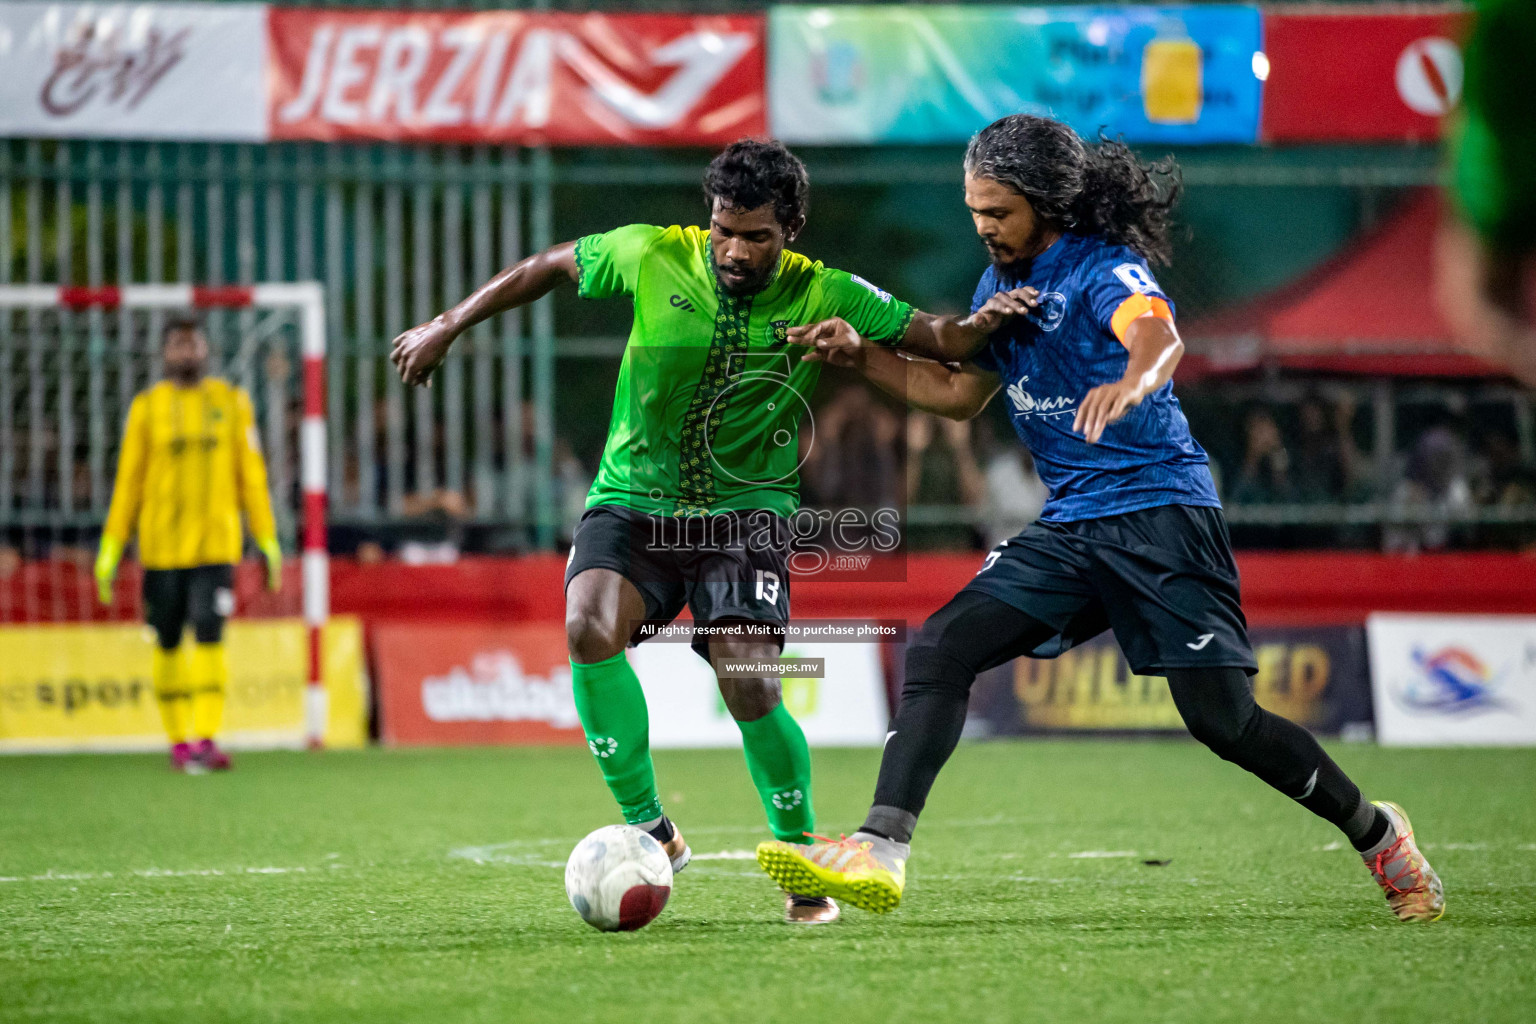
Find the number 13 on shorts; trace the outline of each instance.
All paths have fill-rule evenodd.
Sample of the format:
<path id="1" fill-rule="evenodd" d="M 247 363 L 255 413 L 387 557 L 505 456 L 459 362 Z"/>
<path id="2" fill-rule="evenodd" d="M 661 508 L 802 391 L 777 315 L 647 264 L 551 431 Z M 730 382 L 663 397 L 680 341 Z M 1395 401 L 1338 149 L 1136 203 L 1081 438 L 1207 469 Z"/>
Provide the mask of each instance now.
<path id="1" fill-rule="evenodd" d="M 773 603 L 777 601 L 780 585 L 780 578 L 775 572 L 758 569 L 755 574 L 755 596 L 757 600 Z"/>

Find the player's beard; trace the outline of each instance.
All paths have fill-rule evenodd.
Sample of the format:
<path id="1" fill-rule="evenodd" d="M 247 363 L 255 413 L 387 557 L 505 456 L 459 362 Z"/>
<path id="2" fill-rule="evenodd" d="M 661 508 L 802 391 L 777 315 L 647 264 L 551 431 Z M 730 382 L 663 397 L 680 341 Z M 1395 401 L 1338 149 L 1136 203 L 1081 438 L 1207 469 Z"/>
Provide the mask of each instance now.
<path id="1" fill-rule="evenodd" d="M 181 386 L 194 386 L 202 379 L 206 368 L 204 360 L 195 359 L 173 362 L 169 361 L 165 362 L 164 371 L 166 378 Z"/>
<path id="2" fill-rule="evenodd" d="M 739 280 L 722 275 L 720 264 L 712 258 L 711 264 L 718 283 L 723 291 L 735 297 L 743 297 L 753 295 L 763 290 L 771 277 L 773 263 L 766 270 L 751 270 L 751 268 L 739 268 L 750 271 L 749 275 Z"/>
<path id="3" fill-rule="evenodd" d="M 1044 220 L 1037 220 L 1030 234 L 1018 248 L 1007 247 L 1005 252 L 1000 252 L 991 245 L 987 246 L 990 259 L 999 276 L 1015 281 L 1025 281 L 1030 274 L 1033 260 L 1045 249 L 1044 240 L 1051 228 Z"/>

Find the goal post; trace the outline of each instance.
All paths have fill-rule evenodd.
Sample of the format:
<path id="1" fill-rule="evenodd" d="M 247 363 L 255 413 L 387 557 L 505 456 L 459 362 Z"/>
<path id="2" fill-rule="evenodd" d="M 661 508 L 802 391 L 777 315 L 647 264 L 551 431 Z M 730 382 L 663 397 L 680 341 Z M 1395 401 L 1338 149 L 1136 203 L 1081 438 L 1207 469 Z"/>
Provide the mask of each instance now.
<path id="1" fill-rule="evenodd" d="M 35 354 L 42 344 L 34 339 L 27 363 L 16 355 L 14 314 L 28 314 L 30 323 L 47 314 L 101 316 L 109 312 L 158 314 L 197 313 L 220 310 L 264 312 L 277 320 L 262 327 L 267 333 L 287 327 L 297 328 L 302 367 L 299 377 L 302 402 L 297 434 L 299 520 L 294 531 L 301 553 L 302 616 L 307 634 L 307 674 L 304 698 L 304 731 L 308 746 L 321 747 L 329 714 L 323 676 L 323 630 L 330 613 L 327 529 L 326 331 L 323 288 L 317 281 L 229 286 L 154 284 L 88 287 L 41 284 L 0 284 L 0 343 L 4 344 L 0 375 L 9 377 L 0 393 L 0 443 L 17 448 L 17 418 L 34 437 L 35 451 L 44 450 L 35 436 L 46 429 L 67 439 L 50 441 L 58 451 L 58 468 L 47 478 L 58 486 L 20 486 L 20 500 L 15 499 L 14 451 L 5 454 L 0 526 L 8 518 L 25 524 L 30 499 L 34 512 L 48 502 L 50 514 L 58 503 L 54 494 L 27 494 L 28 490 L 64 491 L 66 511 L 78 506 L 85 517 L 99 516 L 103 508 L 99 483 L 105 458 L 90 436 L 77 446 L 89 449 L 86 487 L 96 484 L 89 500 L 75 502 L 68 441 L 79 435 L 70 406 L 75 385 L 62 382 L 65 374 L 89 376 L 91 433 L 119 429 L 127 408 L 113 409 L 118 421 L 105 428 L 100 374 L 106 354 L 103 345 L 89 345 L 83 367 L 53 354 L 47 381 L 25 379 L 28 369 L 44 367 L 47 354 Z M 17 382 L 25 389 L 56 388 L 56 397 L 30 393 L 27 402 L 16 404 Z M 144 374 L 137 367 L 118 386 L 124 395 L 137 390 Z M 253 376 L 260 372 L 242 339 L 243 362 Z M 32 466 L 30 480 L 43 481 L 42 467 Z M 125 353 L 132 345 L 132 337 L 117 338 Z M 255 380 L 236 380 L 249 388 Z"/>

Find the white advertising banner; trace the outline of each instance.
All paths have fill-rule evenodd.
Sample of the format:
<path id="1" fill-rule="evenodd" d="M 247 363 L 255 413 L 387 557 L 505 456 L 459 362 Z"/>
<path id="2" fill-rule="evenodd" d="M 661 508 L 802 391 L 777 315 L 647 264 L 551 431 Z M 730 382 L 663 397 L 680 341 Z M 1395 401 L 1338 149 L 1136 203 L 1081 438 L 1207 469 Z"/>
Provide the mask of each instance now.
<path id="1" fill-rule="evenodd" d="M 1367 620 L 1367 635 L 1378 741 L 1386 745 L 1536 745 L 1536 616 L 1425 615 L 1375 614 Z"/>
<path id="2" fill-rule="evenodd" d="M 0 135 L 17 136 L 258 141 L 266 139 L 266 6 L 259 4 L 116 4 L 8 2 L 0 6 Z"/>
<path id="3" fill-rule="evenodd" d="M 791 643 L 785 647 L 784 658 L 825 658 L 825 678 L 786 678 L 782 680 L 785 705 L 802 727 L 811 746 L 879 746 L 884 740 L 889 719 L 878 643 Z M 740 747 L 740 731 L 725 707 L 710 666 L 685 643 L 651 641 L 630 650 L 630 658 L 644 689 L 649 710 L 651 747 L 656 748 Z"/>

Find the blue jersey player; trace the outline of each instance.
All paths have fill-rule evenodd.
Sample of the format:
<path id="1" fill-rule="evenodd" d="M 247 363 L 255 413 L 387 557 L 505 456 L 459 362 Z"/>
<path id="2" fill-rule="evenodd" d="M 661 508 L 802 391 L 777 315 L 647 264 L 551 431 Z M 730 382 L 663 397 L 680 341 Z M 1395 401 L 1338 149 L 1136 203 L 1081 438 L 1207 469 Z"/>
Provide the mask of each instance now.
<path id="1" fill-rule="evenodd" d="M 1168 258 L 1168 217 L 1179 187 L 1173 162 L 1145 166 L 1119 141 L 1086 144 L 1066 125 L 1047 119 L 1015 114 L 992 124 L 973 139 L 965 158 L 965 202 L 991 257 L 960 330 L 903 342 L 916 356 L 869 343 L 841 319 L 792 329 L 790 339 L 812 347 L 806 357 L 854 367 L 883 389 L 918 408 L 959 420 L 975 416 L 998 392 L 1050 495 L 1039 520 L 989 553 L 972 581 L 926 622 L 907 649 L 905 687 L 883 755 L 873 806 L 861 830 L 840 842 L 762 844 L 758 861 L 780 885 L 795 892 L 837 896 L 870 911 L 890 911 L 900 900 L 913 830 L 932 784 L 961 735 L 970 688 L 978 673 L 1020 656 L 1049 657 L 1111 628 L 1136 674 L 1166 676 L 1174 702 L 1192 734 L 1212 750 L 1339 827 L 1368 864 L 1398 919 L 1429 922 L 1444 913 L 1443 887 L 1415 843 L 1407 817 L 1395 803 L 1369 801 L 1305 729 L 1256 705 L 1247 679 L 1256 668 L 1240 603 L 1238 574 L 1205 452 L 1191 435 L 1170 381 L 1183 350 L 1170 301 L 1148 266 Z"/>

